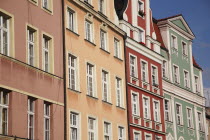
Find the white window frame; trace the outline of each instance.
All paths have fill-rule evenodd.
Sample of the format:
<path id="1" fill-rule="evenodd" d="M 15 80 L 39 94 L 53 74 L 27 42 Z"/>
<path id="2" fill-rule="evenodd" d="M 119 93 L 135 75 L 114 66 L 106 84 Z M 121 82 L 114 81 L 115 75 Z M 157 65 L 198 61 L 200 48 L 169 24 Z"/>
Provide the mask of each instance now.
<path id="1" fill-rule="evenodd" d="M 91 42 L 93 42 L 93 23 L 88 20 L 85 20 L 85 39 Z M 89 32 L 88 33 L 88 31 L 89 31 Z"/>
<path id="2" fill-rule="evenodd" d="M 77 24 L 76 19 L 76 14 L 75 10 L 71 9 L 73 8 L 67 7 L 67 28 L 72 31 L 76 33 L 77 32 L 76 25 Z"/>
<path id="3" fill-rule="evenodd" d="M 109 74 L 110 76 L 109 72 L 103 69 L 102 70 L 101 76 L 102 80 L 102 89 L 103 101 L 107 102 L 111 102 L 111 100 L 110 97 L 111 99 L 110 94 L 110 85 Z M 107 89 L 105 89 L 105 85 L 106 87 Z M 106 92 L 104 91 L 106 90 Z"/>
<path id="4" fill-rule="evenodd" d="M 182 105 L 179 103 L 175 103 L 176 119 L 177 123 L 179 125 L 183 125 L 183 116 Z M 177 104 L 180 108 L 179 113 L 177 113 Z M 180 119 L 180 123 L 178 123 L 179 122 L 178 119 Z"/>
<path id="5" fill-rule="evenodd" d="M 0 16 L 0 42 L 1 40 L 0 44 L 1 42 L 0 47 L 0 53 L 1 53 L 5 55 L 10 56 L 10 52 L 9 54 L 10 50 L 10 20 L 8 19 L 6 19 L 6 27 L 4 27 L 3 22 L 3 20 L 6 18 L 1 15 Z M 4 43 L 3 38 L 3 33 L 5 32 L 7 33 L 7 37 L 6 41 L 7 43 Z M 5 46 L 7 46 L 5 50 L 4 45 L 6 44 L 8 44 Z M 6 52 L 4 51 L 7 50 Z"/>
<path id="6" fill-rule="evenodd" d="M 144 119 L 150 120 L 151 118 L 151 114 L 150 101 L 150 97 L 142 95 L 143 106 L 143 110 L 144 116 L 143 115 Z M 147 106 L 145 106 L 145 98 L 148 102 L 147 103 Z M 145 112 L 146 111 L 147 108 L 147 117 Z"/>
<path id="7" fill-rule="evenodd" d="M 190 88 L 190 75 L 188 71 L 187 70 L 183 70 L 184 82 L 184 87 L 186 88 Z"/>
<path id="8" fill-rule="evenodd" d="M 158 86 L 159 83 L 159 81 L 158 81 L 158 67 L 154 65 L 151 65 L 151 80 L 152 80 L 152 84 L 153 86 Z M 155 84 L 153 80 L 153 75 L 155 79 Z M 154 72 L 156 73 L 153 73 L 153 70 L 155 70 Z M 153 68 L 155 68 L 153 69 Z"/>
<path id="9" fill-rule="evenodd" d="M 116 79 L 116 95 L 117 99 L 116 97 L 117 101 L 116 102 L 118 107 L 123 107 L 124 105 L 123 99 L 125 99 L 123 97 L 122 86 L 123 88 L 122 83 L 122 79 L 118 77 L 114 78 Z"/>
<path id="10" fill-rule="evenodd" d="M 147 62 L 144 60 L 139 61 L 141 62 L 140 67 L 141 65 L 141 75 L 142 79 L 140 79 L 144 82 L 148 82 L 149 81 L 148 76 L 148 62 Z M 145 65 L 145 69 L 143 69 L 143 62 Z M 143 77 L 143 73 L 145 73 L 145 80 Z"/>
<path id="11" fill-rule="evenodd" d="M 53 2 L 52 0 L 42 0 L 42 8 L 50 12 L 51 14 L 52 10 L 52 6 Z"/>
<path id="12" fill-rule="evenodd" d="M 184 56 L 188 56 L 188 50 L 187 43 L 183 41 L 181 41 L 182 49 L 182 53 Z"/>
<path id="13" fill-rule="evenodd" d="M 98 139 L 97 138 L 97 121 L 95 117 L 88 116 L 88 140 L 93 140 L 91 138 L 93 137 L 91 137 L 93 134 L 94 140 Z M 93 122 L 93 128 L 90 128 L 90 120 L 94 121 Z"/>
<path id="14" fill-rule="evenodd" d="M 102 139 L 106 140 L 105 137 L 109 137 L 109 140 L 112 140 L 112 124 L 110 122 L 106 121 L 104 121 L 103 124 L 103 129 L 104 131 L 103 130 L 104 137 L 103 135 L 104 138 Z M 108 125 L 108 132 L 105 132 L 106 131 L 105 124 Z"/>
<path id="15" fill-rule="evenodd" d="M 129 55 L 129 60 L 130 72 L 130 76 L 137 78 L 138 78 L 138 75 L 137 68 L 138 70 L 137 65 L 137 56 L 130 54 Z M 135 58 L 134 59 L 134 64 L 131 64 L 131 57 Z M 132 75 L 132 66 L 134 70 L 134 75 Z"/>
<path id="16" fill-rule="evenodd" d="M 203 122 L 204 124 L 203 119 L 203 113 L 199 111 L 197 111 L 198 125 L 198 130 L 200 131 L 204 131 L 204 125 Z M 200 120 L 199 117 L 199 113 L 200 115 Z"/>
<path id="17" fill-rule="evenodd" d="M 193 112 L 192 108 L 188 107 L 186 107 L 187 123 L 188 128 L 193 128 L 194 124 L 193 126 Z M 189 109 L 190 112 L 188 112 Z M 189 113 L 190 113 L 190 114 L 189 115 Z"/>
<path id="18" fill-rule="evenodd" d="M 0 102 L 0 134 L 7 135 L 8 133 L 8 119 L 9 109 L 8 111 L 9 105 L 9 94 L 4 92 L 5 91 L 0 91 L 0 97 L 1 95 Z M 3 120 L 3 111 L 6 111 L 5 115 L 6 115 L 4 122 Z M 3 122 L 4 124 L 5 129 L 4 127 L 3 129 Z M 4 128 L 5 132 L 3 132 L 3 130 Z"/>
<path id="19" fill-rule="evenodd" d="M 174 83 L 179 84 L 180 84 L 180 75 L 179 66 L 178 66 L 174 64 L 173 65 L 173 75 Z M 177 69 L 177 73 L 174 72 L 176 72 L 175 69 L 176 67 Z M 175 77 L 177 77 L 177 81 L 176 82 Z"/>
<path id="20" fill-rule="evenodd" d="M 138 40 L 139 42 L 143 42 L 144 44 L 144 30 L 138 29 Z"/>
<path id="21" fill-rule="evenodd" d="M 95 65 L 92 64 L 88 62 L 86 64 L 86 69 L 87 69 L 86 73 L 87 83 L 87 95 L 91 96 L 92 97 L 96 97 L 95 84 L 96 84 L 95 81 Z M 89 86 L 89 78 L 92 78 L 92 93 L 90 93 Z M 92 74 L 91 76 L 89 69 L 90 71 L 90 66 L 92 70 Z"/>
<path id="22" fill-rule="evenodd" d="M 139 104 L 140 106 L 139 101 L 139 93 L 137 92 L 131 91 L 131 94 L 132 98 L 131 96 L 132 108 L 132 114 L 136 116 L 140 116 L 140 109 Z M 134 99 L 133 96 L 136 96 L 137 100 L 136 99 L 134 103 Z M 134 109 L 136 105 L 136 111 L 135 113 Z"/>
<path id="23" fill-rule="evenodd" d="M 105 15 L 106 13 L 106 1 L 104 0 L 99 0 L 99 12 L 100 12 Z"/>
<path id="24" fill-rule="evenodd" d="M 118 126 L 118 140 L 125 140 L 125 135 L 126 137 L 125 132 L 125 127 L 121 126 Z"/>
<path id="25" fill-rule="evenodd" d="M 156 100 L 153 99 L 153 112 L 155 113 L 153 114 L 154 120 L 155 122 L 161 122 L 161 119 L 160 118 L 162 117 L 160 116 L 160 101 Z M 156 104 L 157 104 L 157 108 L 156 108 Z M 157 115 L 157 118 L 156 118 L 156 115 Z M 156 114 L 157 113 L 157 114 Z"/>
<path id="26" fill-rule="evenodd" d="M 108 51 L 107 42 L 107 32 L 103 31 L 105 30 L 100 29 L 100 48 L 106 51 Z"/>
<path id="27" fill-rule="evenodd" d="M 85 0 L 83 1 L 91 5 L 92 4 L 92 0 Z"/>
<path id="28" fill-rule="evenodd" d="M 165 120 L 167 121 L 171 121 L 171 101 L 169 99 L 165 99 L 164 102 L 164 109 L 165 113 L 164 111 L 165 115 Z M 168 109 L 166 109 L 166 105 L 165 101 L 169 102 L 168 103 L 168 107 L 167 105 Z M 167 114 L 166 116 L 167 113 L 168 115 L 168 119 L 166 119 Z"/>
<path id="29" fill-rule="evenodd" d="M 80 140 L 80 114 L 79 113 L 74 111 L 70 111 L 70 119 L 69 117 L 70 121 L 69 119 L 70 123 L 70 131 L 69 129 L 70 133 L 69 132 L 70 136 L 69 134 L 70 140 Z M 76 129 L 77 131 L 76 136 L 78 137 L 75 139 L 72 138 L 72 134 L 71 129 Z M 71 124 L 75 122 L 71 122 L 73 121 L 71 119 L 72 115 L 71 117 L 72 114 L 75 115 L 76 119 L 75 121 L 76 121 L 76 126 L 75 124 Z"/>
<path id="30" fill-rule="evenodd" d="M 35 127 L 35 100 L 29 97 L 28 100 L 28 138 L 33 140 L 34 139 Z M 30 124 L 30 116 L 32 116 L 33 123 L 31 127 L 29 124 Z M 30 128 L 32 128 L 32 133 L 33 133 L 31 138 L 30 136 Z M 29 108 L 31 108 L 30 104 L 31 105 L 30 103 L 32 102 L 32 110 Z"/>
<path id="31" fill-rule="evenodd" d="M 133 140 L 141 140 L 141 132 L 139 131 L 133 130 Z M 136 135 L 138 135 L 138 139 L 136 139 Z"/>
<path id="32" fill-rule="evenodd" d="M 44 140 L 50 140 L 50 131 L 51 129 L 50 124 L 51 126 L 50 121 L 50 116 L 51 118 L 50 114 L 51 115 L 50 109 L 51 107 L 49 103 L 44 103 Z M 48 125 L 49 129 L 48 127 L 49 130 L 47 130 L 45 126 L 46 126 L 47 119 L 49 122 L 49 127 Z M 46 138 L 46 133 L 48 133 L 48 138 Z M 47 107 L 48 109 L 49 112 L 47 112 Z"/>
<path id="33" fill-rule="evenodd" d="M 195 91 L 196 93 L 200 93 L 200 80 L 199 76 L 195 75 L 194 74 L 195 86 Z"/>
<path id="34" fill-rule="evenodd" d="M 28 64 L 34 66 L 35 66 L 35 46 L 36 48 L 35 43 L 35 37 L 36 31 L 35 30 L 30 28 L 29 26 L 27 29 L 27 43 L 28 57 Z M 30 44 L 32 47 L 32 55 L 30 51 L 31 50 L 30 46 Z M 33 38 L 30 38 L 30 36 L 31 34 L 32 36 L 31 37 Z"/>
<path id="35" fill-rule="evenodd" d="M 172 34 L 171 37 L 171 48 L 176 49 L 174 50 L 178 50 L 177 36 L 176 36 Z M 174 43 L 174 41 L 175 41 L 175 42 Z"/>
<path id="36" fill-rule="evenodd" d="M 50 49 L 51 45 L 51 38 L 44 34 L 43 35 L 42 40 L 43 38 L 43 70 L 47 72 L 50 72 L 50 64 L 51 66 L 50 61 L 51 63 L 50 58 L 51 52 L 50 54 L 51 47 Z M 47 53 L 48 54 L 47 59 L 46 61 L 45 53 Z"/>
<path id="37" fill-rule="evenodd" d="M 114 56 L 121 59 L 121 48 L 120 41 L 118 39 L 114 38 L 114 53 L 115 51 Z"/>
<path id="38" fill-rule="evenodd" d="M 168 76 L 168 62 L 165 60 L 163 60 L 162 67 L 162 74 L 164 78 L 167 78 Z"/>
<path id="39" fill-rule="evenodd" d="M 69 53 L 68 54 L 68 74 L 69 88 L 73 90 L 78 90 L 78 58 L 75 56 Z M 75 86 L 74 84 L 75 87 L 73 87 L 72 79 L 72 74 L 74 74 L 75 80 L 74 78 L 75 83 L 74 81 Z M 72 65 L 72 58 L 74 62 L 73 62 L 74 64 L 74 68 Z M 75 73 L 72 73 L 73 72 Z"/>
<path id="40" fill-rule="evenodd" d="M 152 140 L 152 134 L 145 133 L 145 140 L 149 140 L 147 138 L 148 135 L 150 138 L 150 140 Z"/>

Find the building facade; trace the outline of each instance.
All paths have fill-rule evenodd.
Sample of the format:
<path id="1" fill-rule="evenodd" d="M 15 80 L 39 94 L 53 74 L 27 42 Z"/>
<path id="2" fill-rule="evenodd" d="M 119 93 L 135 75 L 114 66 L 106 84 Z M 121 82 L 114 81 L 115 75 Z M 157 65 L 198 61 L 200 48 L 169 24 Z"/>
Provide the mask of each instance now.
<path id="1" fill-rule="evenodd" d="M 65 33 L 66 37 L 65 41 L 66 47 L 66 90 L 66 94 L 67 102 L 66 106 L 67 122 L 67 140 L 93 140 L 97 139 L 112 140 L 121 139 L 123 140 L 128 139 L 127 134 L 127 114 L 126 99 L 125 76 L 124 40 L 125 32 L 116 26 L 117 18 L 114 8 L 114 1 L 110 0 L 65 0 L 65 6 L 66 28 Z"/>
<path id="2" fill-rule="evenodd" d="M 152 12 L 150 8 L 150 0 L 138 0 L 136 1 L 129 1 L 126 7 L 121 9 L 121 12 L 119 7 L 125 7 L 122 5 L 117 5 L 116 7 L 119 19 L 119 26 L 127 33 L 126 44 L 125 43 L 126 51 L 126 59 L 127 97 L 129 124 L 129 139 L 134 140 L 165 140 L 165 134 L 164 111 L 164 99 L 162 87 L 162 67 L 161 69 L 162 61 L 162 57 L 160 54 L 160 52 L 162 45 L 157 35 L 159 31 L 156 27 L 152 17 Z M 125 11 L 122 16 L 123 9 Z"/>
<path id="3" fill-rule="evenodd" d="M 166 47 L 161 49 L 161 53 L 164 58 L 162 66 L 163 86 L 164 93 L 165 99 L 165 123 L 167 135 L 167 139 L 172 140 L 186 140 L 190 139 L 195 140 L 203 140 L 207 139 L 205 115 L 205 99 L 203 93 L 202 74 L 202 70 L 196 62 L 192 54 L 192 42 L 195 37 L 193 33 L 181 14 L 168 18 L 157 20 L 157 24 L 160 30 L 164 43 Z"/>
<path id="4" fill-rule="evenodd" d="M 0 2 L 0 117 L 0 139 L 10 139 L 6 136 L 14 136 L 18 139 L 23 138 L 45 140 L 64 140 L 64 114 L 63 77 L 63 62 L 62 23 L 62 8 L 61 1 L 55 0 L 26 0 L 18 1 L 9 0 Z"/>

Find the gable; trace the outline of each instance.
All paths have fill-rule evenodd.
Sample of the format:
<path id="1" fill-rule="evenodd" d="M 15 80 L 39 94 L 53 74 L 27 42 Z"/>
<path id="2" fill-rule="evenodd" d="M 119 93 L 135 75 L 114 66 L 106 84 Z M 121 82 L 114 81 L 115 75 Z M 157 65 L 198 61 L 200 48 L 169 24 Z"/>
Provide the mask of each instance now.
<path id="1" fill-rule="evenodd" d="M 183 23 L 180 19 L 176 19 L 178 20 L 170 21 L 180 28 L 185 31 L 189 33 L 187 29 Z"/>

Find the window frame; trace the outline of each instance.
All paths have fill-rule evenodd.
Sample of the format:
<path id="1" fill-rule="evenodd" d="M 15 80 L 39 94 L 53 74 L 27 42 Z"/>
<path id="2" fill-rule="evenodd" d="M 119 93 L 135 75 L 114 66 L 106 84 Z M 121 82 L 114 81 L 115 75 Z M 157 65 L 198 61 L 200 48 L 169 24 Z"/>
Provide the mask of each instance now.
<path id="1" fill-rule="evenodd" d="M 164 78 L 168 78 L 168 61 L 164 60 L 163 59 L 162 68 L 162 74 Z"/>
<path id="2" fill-rule="evenodd" d="M 110 83 L 110 76 L 109 78 L 110 74 L 107 70 L 102 69 L 101 74 L 102 88 L 103 101 L 111 103 L 110 87 L 111 86 Z M 104 87 L 106 84 L 107 90 L 107 94 L 105 97 L 105 91 Z M 106 78 L 106 82 L 105 80 Z"/>
<path id="3" fill-rule="evenodd" d="M 42 61 L 43 65 L 43 70 L 47 72 L 52 72 L 53 68 L 52 67 L 53 59 L 52 61 L 53 56 L 52 55 L 51 57 L 53 48 L 52 43 L 53 45 L 52 41 L 52 37 L 50 37 L 44 33 L 43 32 L 42 39 L 42 59 L 43 57 Z M 46 63 L 45 52 L 49 53 L 48 54 L 48 59 L 47 57 L 48 61 L 48 66 L 46 69 Z M 45 41 L 49 42 L 46 44 L 48 44 L 48 48 L 47 50 L 45 44 L 46 42 Z"/>
<path id="4" fill-rule="evenodd" d="M 140 108 L 139 97 L 139 93 L 137 92 L 135 92 L 131 90 L 131 96 L 132 110 L 132 115 L 136 116 L 140 116 Z M 137 99 L 135 103 L 134 104 L 134 100 L 133 95 L 136 96 Z M 136 105 L 136 114 L 134 110 L 134 109 L 134 105 Z"/>
<path id="5" fill-rule="evenodd" d="M 149 82 L 148 75 L 148 62 L 144 60 L 141 59 L 140 63 L 141 69 L 141 80 L 144 82 L 148 83 Z M 143 76 L 143 72 L 145 72 L 145 82 Z M 145 65 L 145 71 L 143 68 L 143 62 Z"/>
<path id="6" fill-rule="evenodd" d="M 9 93 L 7 93 L 3 91 L 0 90 L 0 97 L 1 95 L 0 102 L 0 110 L 1 112 L 2 114 L 5 109 L 6 110 L 6 114 L 4 114 L 5 115 L 6 115 L 5 119 L 3 122 L 3 114 L 2 115 L 1 113 L 0 121 L 0 134 L 7 135 L 8 133 L 8 124 L 9 120 L 8 122 L 9 107 Z M 3 128 L 3 123 L 4 123 L 4 127 L 5 127 L 7 128 Z M 6 122 L 6 126 L 5 124 Z M 4 131 L 6 132 L 3 132 Z"/>
<path id="7" fill-rule="evenodd" d="M 184 83 L 184 87 L 190 89 L 190 75 L 188 71 L 187 70 L 183 70 Z M 187 77 L 186 78 L 186 76 L 187 76 Z M 187 82 L 187 83 L 186 84 L 186 82 Z"/>
<path id="8" fill-rule="evenodd" d="M 87 95 L 92 97 L 96 97 L 96 85 L 95 81 L 96 73 L 95 67 L 97 67 L 93 64 L 88 62 L 86 64 L 86 73 L 87 87 Z M 92 96 L 89 92 L 89 82 L 88 82 L 90 77 L 91 79 L 92 77 Z M 92 71 L 92 75 L 88 74 L 90 73 L 89 69 L 90 71 L 89 65 L 91 67 Z"/>
<path id="9" fill-rule="evenodd" d="M 171 121 L 171 103 L 170 99 L 164 99 L 164 108 L 165 120 L 167 121 Z M 165 101 L 169 102 L 168 103 L 168 109 L 166 110 L 166 106 Z M 168 113 L 168 119 L 166 119 L 166 111 Z"/>
<path id="10" fill-rule="evenodd" d="M 86 19 L 85 20 L 85 39 L 88 41 L 93 43 L 94 42 L 93 39 L 94 35 L 93 34 L 93 23 L 90 21 Z M 87 26 L 88 23 L 89 26 Z M 89 30 L 89 34 L 88 32 Z M 88 27 L 89 27 L 89 28 L 88 29 Z"/>
<path id="11" fill-rule="evenodd" d="M 118 140 L 125 140 L 125 127 L 118 125 Z M 121 134 L 120 130 L 121 131 L 122 129 L 122 136 Z"/>
<path id="12" fill-rule="evenodd" d="M 176 108 L 175 107 L 176 111 L 176 119 L 177 125 L 183 125 L 183 115 L 182 104 L 176 102 L 175 104 Z M 179 113 L 177 113 L 177 104 L 180 108 Z M 177 120 L 180 119 L 180 122 Z M 178 124 L 178 122 L 179 122 L 179 123 Z"/>
<path id="13" fill-rule="evenodd" d="M 99 0 L 99 9 L 98 7 L 99 10 L 98 11 L 103 14 L 106 15 L 106 1 L 104 0 Z"/>
<path id="14" fill-rule="evenodd" d="M 108 47 L 107 38 L 107 32 L 102 29 L 100 29 L 100 48 L 103 50 L 108 51 Z"/>
<path id="15" fill-rule="evenodd" d="M 129 54 L 129 61 L 130 75 L 131 77 L 138 78 L 138 74 L 137 69 L 138 69 L 137 60 L 137 56 L 133 55 L 134 54 Z M 134 59 L 134 64 L 132 64 L 134 66 L 131 66 L 131 58 L 132 56 Z M 131 67 L 135 68 L 134 69 L 134 75 L 132 75 L 132 72 Z"/>
<path id="16" fill-rule="evenodd" d="M 194 127 L 193 120 L 193 112 L 192 108 L 188 107 L 186 107 L 186 112 L 187 120 L 187 124 L 188 128 L 193 128 Z M 188 112 L 189 114 L 188 109 L 190 112 L 190 116 L 189 116 Z"/>
<path id="17" fill-rule="evenodd" d="M 141 139 L 141 132 L 139 131 L 133 130 L 133 136 L 134 140 L 136 140 L 135 138 L 136 138 L 136 135 L 138 135 L 138 139 L 137 140 L 142 140 Z"/>
<path id="18" fill-rule="evenodd" d="M 143 118 L 147 120 L 151 120 L 151 114 L 150 101 L 150 97 L 148 96 L 142 95 L 143 111 L 144 112 L 143 115 L 144 113 Z M 148 101 L 147 104 L 147 106 L 145 106 L 145 102 L 146 104 L 145 99 Z M 147 109 L 147 115 L 146 117 L 145 109 Z"/>
<path id="19" fill-rule="evenodd" d="M 88 122 L 87 120 L 88 124 L 88 140 L 92 140 L 90 138 L 90 134 L 91 132 L 94 136 L 94 140 L 97 139 L 97 119 L 95 117 L 89 116 L 88 117 Z M 90 125 L 89 122 L 90 119 L 93 120 L 93 129 L 91 130 L 89 126 Z"/>
<path id="20" fill-rule="evenodd" d="M 115 88 L 116 86 L 116 98 L 117 96 L 116 100 L 117 98 L 116 103 L 118 107 L 124 107 L 124 103 L 123 92 L 122 86 L 123 88 L 122 84 L 123 85 L 122 81 L 123 82 L 121 78 L 117 77 L 115 77 L 116 84 Z M 118 93 L 119 90 L 119 95 Z M 119 85 L 118 83 L 119 81 Z"/>
<path id="21" fill-rule="evenodd" d="M 178 39 L 177 41 L 177 36 L 176 36 L 172 34 L 171 35 L 171 48 L 177 50 L 178 52 L 178 41 L 177 43 Z"/>
<path id="22" fill-rule="evenodd" d="M 80 117 L 80 113 L 79 113 L 75 111 L 70 111 L 70 117 L 69 115 L 70 119 L 69 117 L 70 121 L 69 119 L 70 123 L 70 127 L 69 125 L 70 129 L 69 132 L 70 130 L 69 136 L 71 140 L 72 140 L 72 129 L 76 129 L 77 130 L 77 134 L 76 137 L 77 135 L 77 140 L 80 140 L 80 120 L 81 122 Z M 76 116 L 76 125 L 72 124 L 71 116 L 72 114 Z"/>
<path id="23" fill-rule="evenodd" d="M 182 49 L 182 53 L 184 56 L 188 56 L 188 46 L 186 42 L 182 41 L 181 40 Z"/>
<path id="24" fill-rule="evenodd" d="M 109 137 L 109 140 L 112 140 L 112 124 L 111 123 L 107 121 L 103 121 L 103 131 L 104 129 L 103 134 L 103 139 L 106 140 L 105 138 L 106 136 Z M 105 132 L 106 127 L 105 129 L 105 124 L 108 125 L 108 132 L 109 133 Z"/>
<path id="25" fill-rule="evenodd" d="M 50 140 L 50 134 L 51 134 L 50 132 L 51 128 L 50 126 L 51 122 L 50 124 L 51 120 L 50 117 L 51 119 L 51 105 L 50 104 L 45 102 L 44 105 L 44 140 Z M 46 130 L 45 125 L 46 127 L 46 120 L 50 121 L 49 122 L 49 129 L 50 130 Z M 46 131 L 48 131 L 49 135 L 48 133 L 49 136 L 48 139 L 46 139 Z M 48 112 L 49 110 L 49 114 L 46 113 L 46 110 L 48 106 L 49 108 Z"/>
<path id="26" fill-rule="evenodd" d="M 67 29 L 68 29 L 73 32 L 75 33 L 79 32 L 77 30 L 77 14 L 74 9 L 73 11 L 73 8 L 72 8 L 68 6 L 67 7 L 67 11 L 66 9 L 67 17 Z M 70 24 L 70 12 L 72 16 L 71 17 L 71 27 Z"/>
<path id="27" fill-rule="evenodd" d="M 151 81 L 152 81 L 152 86 L 158 86 L 159 85 L 159 81 L 158 80 L 160 79 L 158 78 L 158 67 L 154 65 L 151 65 Z M 153 75 L 155 79 L 155 84 L 153 80 Z M 154 71 L 155 73 L 153 73 L 153 70 L 156 70 Z M 155 68 L 153 69 L 153 68 Z"/>
<path id="28" fill-rule="evenodd" d="M 173 75 L 174 83 L 179 84 L 180 84 L 180 75 L 179 66 L 178 66 L 174 64 L 173 65 Z M 175 79 L 175 74 L 177 77 L 177 82 Z M 177 69 L 177 73 L 174 72 L 176 72 L 175 69 L 176 67 Z"/>
<path id="29" fill-rule="evenodd" d="M 30 97 L 29 96 L 27 100 L 28 102 L 28 109 L 27 113 L 28 119 L 28 126 L 27 124 L 28 128 L 28 137 L 29 139 L 34 139 L 34 138 L 35 134 L 34 136 L 35 132 L 35 112 L 36 114 L 35 110 L 35 106 L 36 102 L 35 104 L 35 99 L 34 99 Z M 32 117 L 32 119 L 33 123 L 31 127 L 30 125 L 30 114 Z M 33 132 L 32 137 L 32 138 L 30 136 L 30 128 L 32 128 L 32 134 Z M 31 104 L 29 103 L 32 103 L 32 110 L 29 108 L 31 108 Z"/>
<path id="30" fill-rule="evenodd" d="M 114 37 L 114 56 L 120 59 L 122 58 L 122 54 L 120 42 L 117 38 Z"/>
<path id="31" fill-rule="evenodd" d="M 161 119 L 160 108 L 160 101 L 156 100 L 153 99 L 153 111 L 154 115 L 153 113 L 154 121 L 160 123 L 161 121 L 160 117 Z M 157 102 L 157 110 L 155 106 L 155 105 Z M 157 119 L 156 116 L 156 111 L 157 113 Z"/>
<path id="32" fill-rule="evenodd" d="M 203 132 L 204 130 L 204 125 L 203 116 L 202 118 L 203 114 L 203 113 L 199 111 L 197 111 L 198 125 L 198 130 Z M 200 115 L 200 121 L 199 118 L 199 113 Z"/>
<path id="33" fill-rule="evenodd" d="M 195 91 L 196 93 L 200 93 L 200 80 L 199 76 L 195 75 L 194 74 L 195 87 Z"/>

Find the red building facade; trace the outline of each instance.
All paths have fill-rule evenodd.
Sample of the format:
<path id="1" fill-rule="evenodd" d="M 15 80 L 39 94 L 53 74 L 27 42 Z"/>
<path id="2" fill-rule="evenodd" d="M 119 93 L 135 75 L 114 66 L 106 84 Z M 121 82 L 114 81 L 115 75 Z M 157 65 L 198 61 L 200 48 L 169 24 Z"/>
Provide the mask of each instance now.
<path id="1" fill-rule="evenodd" d="M 122 8 L 121 14 L 124 9 L 126 11 L 120 16 L 119 8 L 117 12 L 120 20 L 120 27 L 127 33 L 126 46 L 126 57 L 127 91 L 127 97 L 129 124 L 129 138 L 132 140 L 165 140 L 164 110 L 162 83 L 162 57 L 160 54 L 160 48 L 164 46 L 161 36 L 154 19 L 152 17 L 149 0 L 139 0 L 133 1 L 129 0 L 126 8 Z"/>

